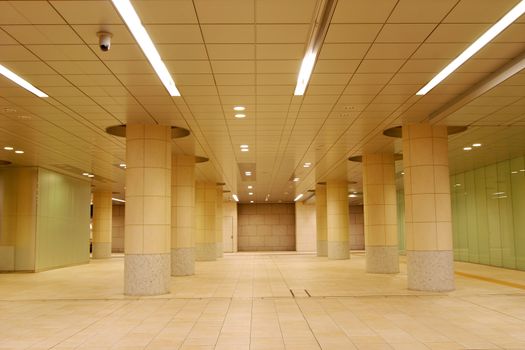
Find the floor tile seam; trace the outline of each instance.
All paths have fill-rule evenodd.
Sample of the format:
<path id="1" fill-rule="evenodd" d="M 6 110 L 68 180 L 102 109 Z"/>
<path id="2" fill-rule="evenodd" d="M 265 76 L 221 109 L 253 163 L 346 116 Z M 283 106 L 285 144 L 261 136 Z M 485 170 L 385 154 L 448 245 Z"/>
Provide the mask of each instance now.
<path id="1" fill-rule="evenodd" d="M 181 313 L 184 308 L 185 307 L 186 307 L 189 302 L 189 300 L 185 299 L 181 299 L 186 301 L 177 311 L 171 318 L 170 316 L 170 320 L 165 323 L 165 324 L 157 333 L 148 343 L 146 346 L 146 348 L 162 333 L 175 318 L 176 317 Z M 167 302 L 168 304 L 170 300 L 174 300 L 173 299 L 168 299 Z"/>
<path id="2" fill-rule="evenodd" d="M 185 336 L 183 341 L 182 341 L 180 346 L 179 348 L 183 347 L 184 345 L 187 341 L 189 337 L 189 336 L 195 328 L 199 321 L 202 317 L 206 309 L 210 303 L 210 299 L 201 298 L 197 300 L 205 300 L 207 301 L 205 306 L 204 306 L 200 312 L 199 316 L 196 318 L 195 319 L 192 326 L 189 331 Z"/>
<path id="3" fill-rule="evenodd" d="M 455 297 L 458 299 L 470 304 L 475 305 L 480 308 L 484 309 L 490 312 L 495 312 L 503 316 L 523 322 L 525 325 L 525 319 L 514 316 L 503 312 L 498 309 L 493 309 L 486 306 L 482 304 L 477 303 L 473 301 L 465 299 L 465 297 Z"/>
<path id="4" fill-rule="evenodd" d="M 227 316 L 229 312 L 232 305 L 232 299 L 230 299 L 228 305 L 228 307 L 224 315 L 219 333 L 215 342 L 215 346 L 213 347 L 217 347 L 220 336 L 224 328 L 226 322 Z"/>
<path id="5" fill-rule="evenodd" d="M 93 321 L 81 329 L 76 332 L 72 334 L 68 337 L 60 341 L 48 349 L 53 349 L 55 348 L 62 343 L 63 343 L 68 340 L 80 333 L 86 330 L 98 322 L 108 317 L 109 317 L 121 309 L 122 309 L 131 303 L 129 300 L 128 302 L 123 304 L 119 306 L 108 314 L 103 317 Z"/>
<path id="6" fill-rule="evenodd" d="M 318 338 L 306 316 L 303 310 L 299 304 L 296 298 L 294 298 L 294 301 L 300 311 L 303 318 L 308 326 L 309 329 L 317 343 L 319 347 L 319 349 L 323 349 L 323 348 Z M 327 313 L 326 312 L 322 306 L 321 307 L 323 310 L 328 316 L 339 330 L 343 333 L 350 343 L 354 345 L 357 349 L 357 346 L 351 340 L 346 333 L 341 328 L 333 319 L 331 315 Z"/>

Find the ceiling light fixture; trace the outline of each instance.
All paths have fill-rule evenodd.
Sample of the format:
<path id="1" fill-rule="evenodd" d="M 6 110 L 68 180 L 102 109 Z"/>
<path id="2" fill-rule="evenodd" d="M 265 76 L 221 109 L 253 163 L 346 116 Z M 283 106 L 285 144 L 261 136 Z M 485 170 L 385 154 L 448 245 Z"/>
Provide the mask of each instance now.
<path id="1" fill-rule="evenodd" d="M 480 143 L 475 143 L 471 145 L 474 147 L 480 147 L 483 145 Z"/>
<path id="2" fill-rule="evenodd" d="M 0 74 L 1 74 L 15 83 L 34 94 L 39 97 L 44 98 L 50 97 L 48 95 L 41 91 L 25 80 L 7 68 L 0 64 Z"/>
<path id="3" fill-rule="evenodd" d="M 250 150 L 247 148 L 241 148 L 241 152 L 247 152 Z"/>
<path id="4" fill-rule="evenodd" d="M 90 174 L 86 172 L 85 172 L 81 174 L 84 176 L 88 176 Z"/>
<path id="5" fill-rule="evenodd" d="M 10 151 L 14 150 L 14 148 L 10 146 L 6 146 L 5 148 L 4 146 L 4 150 Z"/>
<path id="6" fill-rule="evenodd" d="M 253 199 L 252 201 L 251 199 L 250 203 L 254 203 Z"/>
<path id="7" fill-rule="evenodd" d="M 472 147 L 468 146 L 466 147 L 464 147 L 463 150 L 468 151 L 472 150 Z"/>
<path id="8" fill-rule="evenodd" d="M 299 96 L 304 95 L 306 89 L 315 65 L 318 54 L 321 48 L 337 4 L 337 0 L 326 0 L 318 9 L 314 25 L 310 33 L 309 39 L 305 55 L 303 59 L 298 77 L 294 95 Z"/>
<path id="9" fill-rule="evenodd" d="M 250 171 L 246 171 L 245 174 L 247 176 L 251 176 L 252 174 L 252 172 Z"/>
<path id="10" fill-rule="evenodd" d="M 243 111 L 247 109 L 243 106 L 236 106 L 232 108 L 234 109 L 232 110 L 237 111 Z"/>
<path id="11" fill-rule="evenodd" d="M 348 197 L 351 198 L 357 198 L 358 197 L 357 194 L 349 194 Z"/>
<path id="12" fill-rule="evenodd" d="M 92 174 L 88 174 L 90 175 L 86 175 L 90 178 L 94 178 L 96 176 Z"/>
<path id="13" fill-rule="evenodd" d="M 311 165 L 311 163 L 309 162 L 305 162 L 307 163 L 304 163 L 303 167 L 305 168 L 309 168 Z"/>
<path id="14" fill-rule="evenodd" d="M 300 200 L 303 196 L 302 192 L 300 195 L 299 193 L 299 195 L 295 197 L 294 201 L 296 201 Z"/>
<path id="15" fill-rule="evenodd" d="M 294 179 L 293 177 L 293 182 L 297 182 L 301 179 L 297 177 L 296 177 Z"/>
<path id="16" fill-rule="evenodd" d="M 126 201 L 122 199 L 114 198 L 112 198 L 112 201 L 120 202 L 125 203 Z"/>
<path id="17" fill-rule="evenodd" d="M 253 192 L 251 192 L 247 193 L 251 196 L 253 195 Z"/>
<path id="18" fill-rule="evenodd" d="M 24 154 L 24 151 L 22 150 L 15 150 L 15 153 L 18 154 Z"/>
<path id="19" fill-rule="evenodd" d="M 125 163 L 121 163 L 120 165 L 119 163 L 119 167 L 124 168 L 126 168 L 127 167 Z"/>
<path id="20" fill-rule="evenodd" d="M 522 0 L 475 41 L 471 45 L 449 64 L 421 89 L 415 95 L 425 95 L 446 78 L 487 44 L 504 30 L 518 18 L 525 13 L 525 0 Z"/>
<path id="21" fill-rule="evenodd" d="M 161 58 L 156 48 L 132 5 L 129 0 L 111 0 L 123 19 L 155 71 L 163 84 L 171 96 L 180 96 L 180 93 L 175 84 L 169 72 Z"/>
<path id="22" fill-rule="evenodd" d="M 246 115 L 244 114 L 235 114 L 235 116 L 234 114 L 235 118 L 241 119 L 246 117 Z"/>
<path id="23" fill-rule="evenodd" d="M 248 185 L 247 187 L 248 189 L 252 189 L 254 187 L 252 185 Z"/>
<path id="24" fill-rule="evenodd" d="M 236 194 L 232 194 L 233 199 L 237 202 L 239 202 L 239 199 L 237 195 Z"/>
<path id="25" fill-rule="evenodd" d="M 244 144 L 240 145 L 241 150 L 242 149 L 247 148 L 249 148 L 249 145 Z"/>

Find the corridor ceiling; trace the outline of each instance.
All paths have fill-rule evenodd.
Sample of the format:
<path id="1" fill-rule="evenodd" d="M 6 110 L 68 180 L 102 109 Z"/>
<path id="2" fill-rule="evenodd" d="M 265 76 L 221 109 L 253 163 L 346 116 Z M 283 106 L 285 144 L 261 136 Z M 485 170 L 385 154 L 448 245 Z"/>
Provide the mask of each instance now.
<path id="1" fill-rule="evenodd" d="M 301 193 L 307 194 L 317 182 L 340 177 L 357 182 L 348 189 L 361 192 L 361 164 L 346 161 L 349 156 L 378 151 L 401 152 L 400 141 L 381 135 L 384 129 L 407 122 L 425 121 L 470 126 L 467 132 L 450 137 L 451 172 L 457 172 L 522 154 L 525 149 L 525 73 L 521 72 L 436 119 L 430 117 L 445 106 L 454 106 L 454 98 L 475 89 L 475 85 L 497 76 L 501 68 L 525 52 L 525 20 L 523 16 L 426 96 L 414 95 L 422 86 L 516 4 L 516 0 L 339 0 L 305 96 L 293 96 L 298 73 L 318 6 L 318 0 L 137 0 L 131 1 L 183 96 L 170 97 L 110 0 L 58 1 L 0 1 L 0 63 L 48 94 L 48 98 L 37 97 L 0 76 L 0 158 L 24 166 L 40 166 L 83 178 L 81 172 L 92 172 L 94 188 L 111 188 L 122 196 L 126 172 L 118 165 L 125 162 L 125 140 L 105 133 L 107 126 L 137 122 L 166 124 L 190 129 L 191 136 L 173 141 L 173 152 L 209 157 L 210 161 L 197 165 L 197 179 L 226 183 L 225 189 L 238 194 L 242 202 L 254 201 L 288 202 Z M 111 50 L 104 52 L 98 48 L 97 31 L 113 33 Z M 235 118 L 234 106 L 246 106 L 246 118 Z M 482 146 L 466 153 L 462 148 L 478 141 Z M 4 145 L 23 150 L 24 154 L 3 150 Z M 251 178 L 240 175 L 247 168 L 255 173 Z M 241 144 L 249 144 L 249 152 L 241 152 Z"/>

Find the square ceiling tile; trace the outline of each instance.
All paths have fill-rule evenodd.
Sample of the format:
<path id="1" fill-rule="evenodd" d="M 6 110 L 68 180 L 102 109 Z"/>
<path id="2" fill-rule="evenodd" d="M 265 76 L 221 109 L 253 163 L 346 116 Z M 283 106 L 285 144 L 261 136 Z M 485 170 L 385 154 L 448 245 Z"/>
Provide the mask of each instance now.
<path id="1" fill-rule="evenodd" d="M 365 0 L 339 0 L 332 19 L 332 23 L 384 23 L 387 19 L 396 4 L 397 0 L 377 0 L 373 1 Z"/>
<path id="2" fill-rule="evenodd" d="M 260 1 L 256 1 L 256 19 L 257 23 L 311 23 L 315 15 L 316 0 L 268 0 Z"/>
<path id="3" fill-rule="evenodd" d="M 197 23 L 197 19 L 192 0 L 134 0 L 133 5 L 141 19 L 142 23 L 147 24 L 178 24 Z"/>
<path id="4" fill-rule="evenodd" d="M 69 24 L 121 24 L 122 21 L 117 11 L 111 3 L 110 1 L 97 1 L 75 0 L 69 1 L 51 1 L 50 3 Z"/>
<path id="5" fill-rule="evenodd" d="M 434 29 L 437 26 L 434 24 L 385 24 L 383 28 L 377 37 L 376 42 L 381 43 L 386 43 L 390 42 L 395 43 L 416 43 L 423 42 Z"/>
<path id="6" fill-rule="evenodd" d="M 220 1 L 212 0 L 194 0 L 196 11 L 198 16 L 199 22 L 205 24 L 212 23 L 216 24 L 225 23 L 254 23 L 254 0 L 224 0 Z"/>
<path id="7" fill-rule="evenodd" d="M 145 27 L 148 33 L 155 44 L 173 44 L 196 43 L 198 44 L 203 42 L 200 29 L 198 25 L 184 24 L 173 25 L 163 24 L 152 24 Z"/>
<path id="8" fill-rule="evenodd" d="M 330 25 L 330 26 L 325 39 L 325 43 L 370 43 L 374 41 L 382 26 L 381 24 L 339 24 L 335 23 Z"/>
<path id="9" fill-rule="evenodd" d="M 206 46 L 210 60 L 238 60 L 243 59 L 251 60 L 255 59 L 255 45 L 247 44 L 207 44 Z"/>
<path id="10" fill-rule="evenodd" d="M 450 10 L 454 8 L 458 2 L 457 0 L 441 0 L 437 1 L 433 0 L 400 0 L 392 12 L 388 20 L 389 23 L 439 23 L 448 14 Z"/>

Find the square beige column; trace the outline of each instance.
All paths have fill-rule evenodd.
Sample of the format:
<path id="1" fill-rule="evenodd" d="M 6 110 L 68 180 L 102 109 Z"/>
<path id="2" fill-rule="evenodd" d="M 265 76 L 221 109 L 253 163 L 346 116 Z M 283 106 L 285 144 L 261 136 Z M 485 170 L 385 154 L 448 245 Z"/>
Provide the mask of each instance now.
<path id="1" fill-rule="evenodd" d="M 180 276 L 193 275 L 195 267 L 195 219 L 194 215 L 195 205 L 195 156 L 183 155 L 178 155 L 174 154 L 172 157 L 172 173 L 171 192 L 172 196 L 171 207 L 171 276 Z"/>
<path id="2" fill-rule="evenodd" d="M 216 184 L 211 182 L 197 182 L 195 190 L 195 209 L 196 231 L 196 243 L 195 247 L 196 261 L 211 261 L 216 260 L 216 232 L 215 228 L 216 224 L 216 199 L 217 195 Z"/>
<path id="3" fill-rule="evenodd" d="M 216 257 L 219 258 L 223 257 L 223 185 L 217 185 L 216 192 L 217 197 L 216 200 L 216 222 L 215 226 L 216 230 Z"/>
<path id="4" fill-rule="evenodd" d="M 363 176 L 364 216 L 366 267 L 366 271 L 370 273 L 399 273 L 398 241 L 397 230 L 397 213 L 394 153 L 377 153 L 375 154 L 364 154 L 362 158 Z"/>
<path id="5" fill-rule="evenodd" d="M 111 258 L 112 232 L 112 191 L 97 191 L 93 193 L 93 226 L 92 255 L 93 259 Z"/>
<path id="6" fill-rule="evenodd" d="M 171 232 L 170 228 L 171 196 L 171 130 L 169 126 L 158 125 L 128 124 L 126 128 L 126 196 L 125 219 L 125 278 L 124 289 L 126 295 L 158 295 L 168 293 L 170 282 L 170 240 Z"/>
<path id="7" fill-rule="evenodd" d="M 328 246 L 327 253 L 329 259 L 350 259 L 349 248 L 349 235 L 348 231 L 349 227 L 348 198 L 348 185 L 346 180 L 342 181 L 328 181 L 326 186 L 327 198 L 327 236 Z"/>
<path id="8" fill-rule="evenodd" d="M 403 125 L 403 143 L 404 179 L 405 205 L 405 221 L 408 285 L 408 289 L 428 291 L 452 291 L 454 287 L 450 190 L 449 183 L 447 126 L 433 126 L 427 123 Z"/>
<path id="9" fill-rule="evenodd" d="M 315 191 L 316 218 L 316 225 L 317 247 L 317 256 L 322 257 L 326 257 L 328 253 L 327 250 L 327 207 L 326 188 L 326 184 L 317 184 Z"/>

